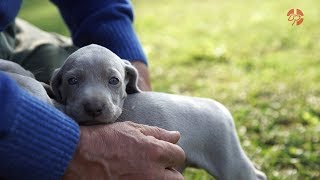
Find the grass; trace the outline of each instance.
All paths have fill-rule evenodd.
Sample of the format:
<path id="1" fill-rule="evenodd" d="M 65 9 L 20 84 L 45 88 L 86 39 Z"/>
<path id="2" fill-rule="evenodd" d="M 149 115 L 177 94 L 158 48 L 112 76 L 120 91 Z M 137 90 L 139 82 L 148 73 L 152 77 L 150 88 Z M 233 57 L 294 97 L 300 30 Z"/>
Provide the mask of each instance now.
<path id="1" fill-rule="evenodd" d="M 320 42 L 320 10 L 320 1 L 307 0 L 303 1 L 257 1 L 253 0 L 241 1 L 232 0 L 228 1 L 208 0 L 195 1 L 191 0 L 163 0 L 159 1 L 139 0 L 134 0 L 135 14 L 135 27 L 149 59 L 152 82 L 154 90 L 172 93 L 213 98 L 225 104 L 233 114 L 238 132 L 242 145 L 250 159 L 267 174 L 269 179 L 320 179 Z M 68 31 L 53 6 L 46 1 L 34 0 L 27 0 L 19 16 L 29 20 L 43 29 L 68 35 Z M 299 26 L 292 26 L 287 20 L 287 11 L 292 8 L 300 8 L 304 13 L 304 22 Z M 186 179 L 213 179 L 205 171 L 189 168 L 184 174 Z"/>

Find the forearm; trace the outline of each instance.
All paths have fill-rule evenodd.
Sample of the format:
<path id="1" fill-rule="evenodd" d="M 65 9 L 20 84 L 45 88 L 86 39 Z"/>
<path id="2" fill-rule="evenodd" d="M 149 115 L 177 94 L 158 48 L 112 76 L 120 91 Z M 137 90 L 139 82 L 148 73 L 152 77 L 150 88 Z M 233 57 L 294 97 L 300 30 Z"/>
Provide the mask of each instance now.
<path id="1" fill-rule="evenodd" d="M 139 61 L 131 61 L 132 65 L 137 69 L 139 74 L 138 85 L 141 90 L 146 91 L 151 91 L 152 89 L 150 81 L 149 71 L 147 65 Z"/>
<path id="2" fill-rule="evenodd" d="M 58 179 L 62 176 L 72 157 L 79 139 L 79 128 L 77 124 L 60 112 L 30 95 L 18 87 L 15 82 L 0 72 L 0 162 L 0 176 L 9 179 Z"/>
<path id="3" fill-rule="evenodd" d="M 151 86 L 147 64 L 147 60 L 143 50 L 135 32 L 133 28 L 133 8 L 128 0 L 80 0 L 76 2 L 71 0 L 50 0 L 56 4 L 71 32 L 72 37 L 74 44 L 80 47 L 93 43 L 101 45 L 109 49 L 123 59 L 129 60 L 137 69 L 140 76 L 138 84 L 141 89 L 147 91 L 151 91 Z"/>
<path id="4" fill-rule="evenodd" d="M 57 5 L 63 17 L 71 32 L 72 37 L 75 44 L 80 47 L 93 43 L 101 45 L 108 48 L 122 58 L 131 61 L 139 61 L 147 64 L 146 56 L 145 55 L 132 25 L 133 21 L 133 10 L 131 4 L 126 0 L 80 0 L 76 2 L 71 0 L 50 0 Z"/>
<path id="5" fill-rule="evenodd" d="M 0 31 L 2 31 L 8 24 L 12 22 L 17 15 L 21 5 L 21 0 L 1 0 L 0 3 Z"/>

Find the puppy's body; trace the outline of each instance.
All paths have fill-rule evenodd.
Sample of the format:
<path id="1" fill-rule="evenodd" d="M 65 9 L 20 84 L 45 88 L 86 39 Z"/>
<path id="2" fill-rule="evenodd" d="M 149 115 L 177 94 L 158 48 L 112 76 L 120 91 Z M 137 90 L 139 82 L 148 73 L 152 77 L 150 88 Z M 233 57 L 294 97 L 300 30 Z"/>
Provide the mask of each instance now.
<path id="1" fill-rule="evenodd" d="M 129 120 L 138 123 L 156 126 L 169 130 L 179 131 L 181 134 L 181 138 L 178 143 L 184 150 L 187 158 L 186 165 L 189 166 L 204 168 L 211 174 L 215 176 L 219 179 L 243 179 L 247 180 L 252 179 L 266 179 L 265 175 L 261 172 L 255 169 L 253 165 L 247 157 L 241 147 L 234 125 L 232 117 L 228 110 L 218 102 L 210 99 L 202 98 L 198 98 L 161 93 L 153 92 L 140 92 L 142 93 L 130 94 L 126 99 L 123 108 L 123 112 L 117 121 L 124 121 Z"/>
<path id="2" fill-rule="evenodd" d="M 138 76 L 137 72 L 130 63 L 121 59 L 116 55 L 107 49 L 97 45 L 89 45 L 78 50 L 68 57 L 61 69 L 57 71 L 53 77 L 51 84 L 58 101 L 66 106 L 66 113 L 75 119 L 78 123 L 90 124 L 94 122 L 103 123 L 112 123 L 116 121 L 131 121 L 144 124 L 156 126 L 169 130 L 175 130 L 181 132 L 181 138 L 178 143 L 185 151 L 187 156 L 187 160 L 186 165 L 203 168 L 219 179 L 242 179 L 246 180 L 255 179 L 266 179 L 265 175 L 261 172 L 256 170 L 241 148 L 234 125 L 232 117 L 227 109 L 222 105 L 214 100 L 174 95 L 162 93 L 150 92 L 141 92 L 137 86 L 137 82 Z M 122 110 L 122 113 L 119 118 L 119 112 L 113 109 Z"/>

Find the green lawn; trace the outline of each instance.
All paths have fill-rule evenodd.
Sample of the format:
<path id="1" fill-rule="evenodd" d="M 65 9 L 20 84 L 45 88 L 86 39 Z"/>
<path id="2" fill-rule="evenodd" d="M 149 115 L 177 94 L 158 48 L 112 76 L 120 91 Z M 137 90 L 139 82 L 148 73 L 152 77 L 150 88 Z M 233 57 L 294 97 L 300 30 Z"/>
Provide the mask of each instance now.
<path id="1" fill-rule="evenodd" d="M 224 2 L 216 0 L 162 0 L 158 1 L 142 0 L 133 0 L 136 18 L 135 26 L 148 57 L 154 90 L 180 94 L 213 98 L 225 104 L 233 114 L 240 139 L 247 154 L 267 175 L 271 179 L 320 179 L 320 50 L 320 1 L 311 0 L 297 1 L 288 0 L 278 1 L 261 1 L 251 0 L 243 1 L 231 0 Z M 46 1 L 36 0 L 26 0 L 20 16 L 47 30 L 54 31 L 67 35 L 68 32 L 55 8 Z M 287 11 L 292 8 L 300 8 L 304 13 L 304 22 L 299 26 L 293 26 L 287 20 Z M 213 179 L 203 171 L 189 168 L 184 174 L 187 179 Z"/>

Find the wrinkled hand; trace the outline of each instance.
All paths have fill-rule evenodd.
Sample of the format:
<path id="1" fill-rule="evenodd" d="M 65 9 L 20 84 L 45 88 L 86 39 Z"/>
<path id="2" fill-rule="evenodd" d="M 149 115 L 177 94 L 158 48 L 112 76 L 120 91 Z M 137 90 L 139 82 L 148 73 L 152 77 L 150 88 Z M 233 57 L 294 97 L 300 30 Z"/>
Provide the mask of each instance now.
<path id="1" fill-rule="evenodd" d="M 81 127 L 81 131 L 80 142 L 73 158 L 63 178 L 64 179 L 140 179 L 183 179 L 182 175 L 172 167 L 178 166 L 184 163 L 185 159 L 184 151 L 176 144 L 180 137 L 179 132 L 167 131 L 160 128 L 137 124 L 132 122 L 118 122 L 113 124 L 105 125 Z"/>

